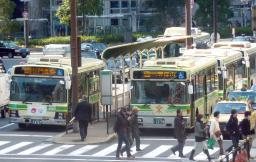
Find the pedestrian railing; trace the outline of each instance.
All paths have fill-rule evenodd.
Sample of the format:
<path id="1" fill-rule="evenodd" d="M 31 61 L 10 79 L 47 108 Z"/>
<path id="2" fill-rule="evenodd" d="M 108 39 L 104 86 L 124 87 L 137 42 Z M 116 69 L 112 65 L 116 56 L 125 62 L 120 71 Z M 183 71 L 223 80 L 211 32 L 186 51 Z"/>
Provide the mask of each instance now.
<path id="1" fill-rule="evenodd" d="M 219 159 L 215 160 L 212 161 L 217 162 L 230 162 L 235 160 L 233 158 L 237 158 L 233 156 L 232 157 L 232 159 L 230 159 L 231 155 L 233 155 L 235 152 L 236 150 L 237 152 L 237 156 L 240 150 L 241 151 L 242 149 L 246 149 L 243 147 L 245 146 L 245 142 L 248 142 L 245 140 L 241 140 L 243 141 L 239 142 L 239 144 L 237 148 L 232 147 L 234 148 L 229 152 L 226 152 L 225 155 L 220 156 Z"/>

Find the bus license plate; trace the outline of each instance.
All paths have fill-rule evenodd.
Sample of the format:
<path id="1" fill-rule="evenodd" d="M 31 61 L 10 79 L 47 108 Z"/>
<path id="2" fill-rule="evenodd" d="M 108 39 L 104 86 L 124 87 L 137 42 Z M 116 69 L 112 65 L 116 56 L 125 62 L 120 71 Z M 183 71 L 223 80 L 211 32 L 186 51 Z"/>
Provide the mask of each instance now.
<path id="1" fill-rule="evenodd" d="M 154 124 L 164 124 L 165 122 L 166 121 L 162 118 L 154 118 L 153 120 Z"/>
<path id="2" fill-rule="evenodd" d="M 31 123 L 34 124 L 38 125 L 42 124 L 42 120 L 31 119 Z"/>

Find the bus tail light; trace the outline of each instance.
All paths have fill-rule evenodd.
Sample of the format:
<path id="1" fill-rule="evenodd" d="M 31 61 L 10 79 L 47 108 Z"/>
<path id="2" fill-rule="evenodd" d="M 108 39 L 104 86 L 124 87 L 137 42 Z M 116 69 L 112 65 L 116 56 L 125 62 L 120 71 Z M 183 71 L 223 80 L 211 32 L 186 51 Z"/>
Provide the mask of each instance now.
<path id="1" fill-rule="evenodd" d="M 187 114 L 190 114 L 191 110 L 189 109 L 187 109 Z"/>

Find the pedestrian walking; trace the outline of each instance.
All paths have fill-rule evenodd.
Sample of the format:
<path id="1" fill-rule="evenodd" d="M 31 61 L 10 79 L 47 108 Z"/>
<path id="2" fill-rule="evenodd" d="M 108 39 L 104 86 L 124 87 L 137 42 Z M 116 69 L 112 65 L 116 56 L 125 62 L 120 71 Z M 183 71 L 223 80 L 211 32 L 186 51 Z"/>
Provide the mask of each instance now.
<path id="1" fill-rule="evenodd" d="M 193 149 L 190 155 L 189 160 L 191 160 L 196 161 L 194 160 L 194 156 L 196 149 L 199 147 L 197 146 L 201 146 L 203 148 L 203 152 L 207 155 L 208 161 L 211 161 L 212 159 L 212 157 L 210 155 L 208 150 L 206 141 L 207 137 L 207 129 L 206 125 L 202 120 L 203 116 L 202 114 L 198 114 L 195 125 L 195 144 Z"/>
<path id="2" fill-rule="evenodd" d="M 218 143 L 220 149 L 219 153 L 220 155 L 224 155 L 223 142 L 223 137 L 220 129 L 219 122 L 219 117 L 220 113 L 219 111 L 215 111 L 214 114 L 214 119 L 215 120 L 211 121 L 209 132 L 210 134 L 210 137 L 215 139 Z"/>
<path id="3" fill-rule="evenodd" d="M 132 111 L 128 108 L 128 107 L 124 108 L 126 109 L 126 114 L 125 116 L 128 121 L 127 138 L 128 136 L 129 146 L 131 147 L 133 143 L 132 134 L 131 118 Z M 123 156 L 123 154 L 126 150 L 126 147 L 125 146 L 121 148 L 120 155 Z"/>
<path id="4" fill-rule="evenodd" d="M 238 121 L 237 116 L 237 112 L 234 108 L 233 110 L 232 108 L 230 117 L 226 126 L 227 130 L 229 133 L 230 137 L 232 141 L 232 146 L 230 146 L 227 150 L 230 152 L 233 148 L 234 146 L 235 150 L 233 154 L 233 162 L 235 162 L 235 158 L 237 153 L 237 148 L 239 143 L 239 139 L 240 135 Z"/>
<path id="5" fill-rule="evenodd" d="M 250 158 L 250 151 L 252 144 L 251 132 L 250 127 L 250 119 L 249 121 L 250 116 L 250 112 L 248 111 L 246 111 L 244 115 L 244 119 L 240 122 L 239 127 L 241 131 L 242 137 L 243 138 L 245 142 L 244 144 L 244 148 L 246 149 L 248 157 L 248 161 Z"/>
<path id="6" fill-rule="evenodd" d="M 186 157 L 183 154 L 183 149 L 185 142 L 186 137 L 185 126 L 186 124 L 184 118 L 183 120 L 182 112 L 179 108 L 176 112 L 177 114 L 174 121 L 174 131 L 175 137 L 177 140 L 178 144 L 172 148 L 171 147 L 171 151 L 172 151 L 174 155 L 176 151 L 179 151 L 179 157 Z"/>
<path id="7" fill-rule="evenodd" d="M 81 101 L 77 104 L 74 114 L 76 120 L 78 120 L 79 124 L 79 129 L 80 133 L 81 141 L 84 141 L 87 135 L 88 123 L 91 122 L 91 113 L 92 109 L 90 104 L 87 101 L 87 97 L 85 96 L 83 96 Z"/>
<path id="8" fill-rule="evenodd" d="M 138 111 L 140 111 L 136 108 L 135 108 L 131 110 L 133 111 L 132 112 L 130 116 L 130 123 L 131 129 L 132 141 L 134 141 L 135 139 L 136 145 L 136 151 L 142 151 L 140 147 L 140 134 L 138 122 L 137 116 L 138 118 Z"/>
<path id="9" fill-rule="evenodd" d="M 127 118 L 127 113 L 126 108 L 121 108 L 121 109 L 117 114 L 117 118 L 115 123 L 114 130 L 117 133 L 118 137 L 118 144 L 116 152 L 116 159 L 120 159 L 121 149 L 123 142 L 125 143 L 125 147 L 127 155 L 127 158 L 132 159 L 135 157 L 131 155 L 130 150 L 130 144 L 128 136 L 128 132 L 129 122 Z"/>

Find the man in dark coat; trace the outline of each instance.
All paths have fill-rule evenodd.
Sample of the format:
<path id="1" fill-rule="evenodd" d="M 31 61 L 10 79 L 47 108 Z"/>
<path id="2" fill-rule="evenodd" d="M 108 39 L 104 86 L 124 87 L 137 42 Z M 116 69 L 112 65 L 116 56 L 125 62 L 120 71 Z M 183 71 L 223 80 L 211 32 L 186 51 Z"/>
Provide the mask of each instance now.
<path id="1" fill-rule="evenodd" d="M 176 151 L 179 151 L 179 157 L 186 157 L 183 154 L 183 149 L 185 142 L 186 137 L 185 126 L 185 120 L 184 120 L 182 115 L 182 111 L 178 109 L 177 111 L 177 115 L 174 121 L 174 128 L 175 138 L 176 138 L 178 142 L 179 143 L 170 150 L 172 151 L 174 155 Z"/>
<path id="2" fill-rule="evenodd" d="M 81 137 L 81 141 L 85 141 L 83 140 L 85 139 L 87 135 L 88 123 L 91 122 L 91 115 L 92 109 L 90 104 L 86 101 L 86 97 L 83 97 L 83 100 L 77 104 L 77 106 L 74 113 L 75 119 L 78 120 L 79 124 L 80 135 Z"/>
<path id="3" fill-rule="evenodd" d="M 126 108 L 121 108 L 121 109 L 117 114 L 117 118 L 114 127 L 114 131 L 117 133 L 118 137 L 118 144 L 116 152 L 116 158 L 119 159 L 120 159 L 121 149 L 123 141 L 125 144 L 125 149 L 127 154 L 127 158 L 131 159 L 135 157 L 131 155 L 130 150 L 130 144 L 128 136 L 128 132 L 129 122 L 127 118 L 128 118 L 126 110 Z"/>
<path id="4" fill-rule="evenodd" d="M 234 108 L 233 110 L 232 108 L 230 118 L 228 122 L 226 127 L 232 141 L 232 146 L 230 146 L 227 150 L 230 152 L 234 146 L 235 149 L 237 149 L 239 143 L 239 139 L 240 137 L 238 121 L 237 116 L 237 112 Z M 233 161 L 236 162 L 234 161 L 237 153 L 237 151 L 234 151 L 233 157 Z"/>

